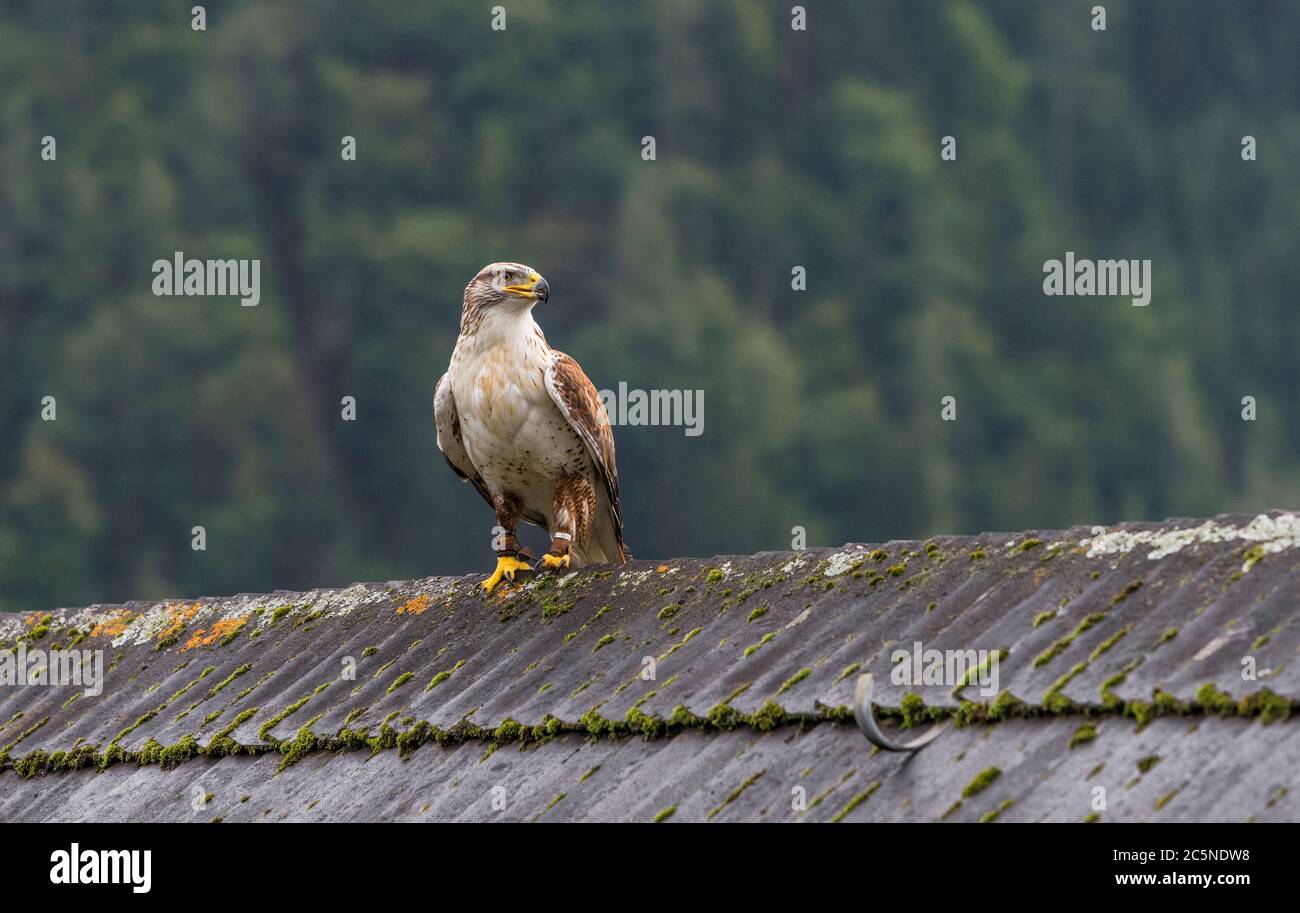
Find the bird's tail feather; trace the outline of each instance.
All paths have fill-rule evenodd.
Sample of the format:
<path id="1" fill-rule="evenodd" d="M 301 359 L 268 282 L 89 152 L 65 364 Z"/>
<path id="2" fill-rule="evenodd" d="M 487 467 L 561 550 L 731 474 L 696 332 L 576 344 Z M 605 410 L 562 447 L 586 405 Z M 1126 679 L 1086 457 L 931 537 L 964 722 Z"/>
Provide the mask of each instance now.
<path id="1" fill-rule="evenodd" d="M 631 558 L 630 554 L 622 543 L 621 538 L 613 528 L 612 522 L 598 523 L 596 528 L 580 542 L 574 542 L 571 547 L 571 553 L 575 562 L 579 566 L 596 563 L 620 564 Z"/>

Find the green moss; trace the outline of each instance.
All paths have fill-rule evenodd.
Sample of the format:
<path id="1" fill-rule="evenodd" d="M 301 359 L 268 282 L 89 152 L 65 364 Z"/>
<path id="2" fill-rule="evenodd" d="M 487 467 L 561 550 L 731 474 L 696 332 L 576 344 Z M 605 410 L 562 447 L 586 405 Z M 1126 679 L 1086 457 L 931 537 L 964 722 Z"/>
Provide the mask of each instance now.
<path id="1" fill-rule="evenodd" d="M 685 728 L 698 726 L 702 724 L 703 720 L 689 711 L 684 705 L 679 704 L 673 709 L 668 719 L 670 726 L 677 728 Z"/>
<path id="2" fill-rule="evenodd" d="M 666 621 L 676 616 L 682 607 L 677 604 L 671 604 L 663 607 L 658 614 L 659 620 Z"/>
<path id="3" fill-rule="evenodd" d="M 760 770 L 749 777 L 744 781 L 725 798 L 722 803 L 710 811 L 707 816 L 707 820 L 711 820 L 723 811 L 743 794 L 754 783 L 763 776 L 765 770 Z"/>
<path id="4" fill-rule="evenodd" d="M 1217 689 L 1212 683 L 1206 683 L 1199 688 L 1196 694 L 1196 703 L 1202 707 L 1207 713 L 1217 713 L 1223 716 L 1229 716 L 1236 712 L 1237 705 L 1230 695 Z"/>
<path id="5" fill-rule="evenodd" d="M 1094 613 L 1087 616 L 1068 634 L 1058 639 L 1036 657 L 1033 663 L 1035 667 L 1045 665 L 1070 646 L 1077 637 L 1106 618 L 1106 613 Z"/>
<path id="6" fill-rule="evenodd" d="M 806 667 L 801 669 L 783 683 L 778 690 L 778 694 L 784 693 L 808 677 L 811 673 L 811 668 Z"/>
<path id="7" fill-rule="evenodd" d="M 768 607 L 760 607 L 753 609 L 747 618 L 747 623 L 752 623 L 765 615 L 768 611 Z"/>
<path id="8" fill-rule="evenodd" d="M 1111 606 L 1116 605 L 1123 601 L 1143 586 L 1142 580 L 1134 580 L 1129 583 L 1120 591 L 1113 596 L 1111 600 Z"/>
<path id="9" fill-rule="evenodd" d="M 568 613 L 576 604 L 576 600 L 570 601 L 561 601 L 552 593 L 543 601 L 541 615 L 543 619 L 551 619 L 556 618 Z"/>
<path id="10" fill-rule="evenodd" d="M 1155 708 L 1150 703 L 1139 701 L 1131 701 L 1124 705 L 1124 710 L 1125 714 L 1132 717 L 1136 722 L 1139 730 L 1146 727 L 1156 716 Z"/>
<path id="11" fill-rule="evenodd" d="M 1039 547 L 1043 544 L 1041 539 L 1030 538 L 1023 541 L 1017 549 L 1021 552 L 1027 552 Z"/>
<path id="12" fill-rule="evenodd" d="M 1041 707 L 1049 713 L 1059 715 L 1069 715 L 1079 711 L 1079 706 L 1059 691 L 1045 693 Z"/>
<path id="13" fill-rule="evenodd" d="M 372 645 L 364 648 L 361 654 L 362 658 L 367 658 L 372 655 L 378 652 L 378 648 Z"/>
<path id="14" fill-rule="evenodd" d="M 1177 795 L 1180 789 L 1175 789 L 1163 795 L 1154 802 L 1154 809 L 1157 811 L 1162 810 Z"/>
<path id="15" fill-rule="evenodd" d="M 1140 661 L 1136 660 L 1129 663 L 1124 670 L 1105 679 L 1100 687 L 1100 696 L 1103 707 L 1113 712 L 1122 711 L 1123 701 L 1113 691 L 1126 680 L 1127 675 Z"/>
<path id="16" fill-rule="evenodd" d="M 541 813 L 539 816 L 544 815 L 566 798 L 567 794 L 565 793 L 560 793 L 555 796 Z"/>
<path id="17" fill-rule="evenodd" d="M 830 823 L 838 823 L 859 806 L 870 798 L 881 785 L 881 781 L 877 780 L 861 791 L 856 794 L 830 819 Z"/>
<path id="18" fill-rule="evenodd" d="M 652 820 L 656 824 L 661 823 L 671 817 L 677 811 L 677 806 L 673 805 L 665 808 L 656 813 Z"/>
<path id="19" fill-rule="evenodd" d="M 1178 628 L 1166 628 L 1154 643 L 1153 647 L 1157 647 L 1166 643 L 1174 639 L 1178 634 Z"/>
<path id="20" fill-rule="evenodd" d="M 860 669 L 862 664 L 858 662 L 855 662 L 843 668 L 835 680 L 835 684 L 854 674 Z"/>
<path id="21" fill-rule="evenodd" d="M 758 710 L 751 714 L 748 720 L 750 726 L 761 731 L 769 731 L 783 724 L 787 718 L 785 710 L 778 704 L 772 701 L 766 701 Z"/>
<path id="22" fill-rule="evenodd" d="M 976 561 L 981 560 L 987 557 L 987 552 L 983 549 L 975 549 L 969 553 L 969 559 L 972 561 Z"/>
<path id="23" fill-rule="evenodd" d="M 214 697 L 236 679 L 251 670 L 251 664 L 246 663 L 240 666 L 236 669 L 227 677 L 217 684 L 212 687 L 208 693 L 208 698 Z"/>
<path id="24" fill-rule="evenodd" d="M 752 683 L 743 683 L 738 686 L 724 698 L 722 703 L 729 704 L 733 703 L 736 699 L 746 692 L 752 687 Z"/>
<path id="25" fill-rule="evenodd" d="M 596 706 L 575 723 L 565 723 L 548 714 L 540 725 L 526 726 L 513 721 L 499 730 L 486 730 L 464 721 L 445 731 L 409 716 L 402 725 L 411 727 L 402 733 L 388 725 L 401 711 L 391 713 L 376 736 L 347 728 L 365 709 L 350 711 L 339 734 L 330 738 L 310 734 L 311 721 L 289 742 L 273 738 L 270 728 L 329 686 L 328 681 L 266 723 L 258 733 L 267 744 L 237 744 L 231 736 L 236 728 L 252 719 L 259 708 L 244 711 L 215 735 L 206 750 L 183 740 L 172 746 L 146 743 L 138 752 L 126 751 L 114 741 L 100 755 L 87 746 L 49 755 L 35 752 L 14 762 L 8 759 L 15 742 L 0 751 L 0 768 L 21 766 L 24 776 L 77 765 L 108 765 L 122 762 L 175 763 L 197 755 L 215 758 L 238 753 L 254 755 L 273 751 L 298 757 L 309 751 L 370 749 L 409 752 L 430 739 L 447 746 L 477 740 L 490 744 L 488 754 L 503 739 L 510 738 L 524 745 L 545 741 L 565 731 L 584 732 L 592 736 L 663 738 L 686 729 L 717 731 L 747 727 L 759 733 L 790 724 L 852 723 L 852 708 L 820 706 L 814 714 L 789 714 L 775 701 L 767 701 L 753 714 L 743 715 L 730 704 L 748 685 L 741 685 L 732 696 L 700 718 L 679 704 L 667 719 L 645 714 L 638 707 L 623 720 L 602 720 Z M 880 713 L 910 726 L 931 720 L 952 719 L 959 725 L 978 723 L 995 724 L 1003 719 L 1059 714 L 1094 716 L 1100 714 L 1131 716 L 1142 725 L 1159 715 L 1197 715 L 1208 711 L 1243 717 L 1258 717 L 1264 722 L 1287 717 L 1297 707 L 1289 699 L 1263 689 L 1236 700 L 1212 687 L 1202 688 L 1196 701 L 1187 704 L 1158 689 L 1150 702 L 1121 702 L 1111 691 L 1134 666 L 1131 662 L 1120 675 L 1112 676 L 1103 686 L 1103 705 L 1075 705 L 1058 693 L 1036 705 L 1026 705 L 1003 690 L 990 705 L 964 701 L 956 708 L 927 708 L 918 694 L 905 695 L 898 709 L 881 708 Z M 178 691 L 174 697 L 186 694 L 212 667 Z M 122 736 L 157 715 L 156 711 L 137 720 Z M 32 725 L 18 741 L 48 722 L 48 718 Z M 847 677 L 857 670 L 851 665 L 841 675 Z M 5 726 L 11 727 L 21 714 L 14 715 Z"/>
<path id="26" fill-rule="evenodd" d="M 1086 723 L 1079 726 L 1069 740 L 1068 747 L 1072 749 L 1079 745 L 1087 743 L 1096 739 L 1097 735 L 1096 727 L 1090 723 Z"/>
<path id="27" fill-rule="evenodd" d="M 901 718 L 901 728 L 908 729 L 930 720 L 931 714 L 923 699 L 917 692 L 906 692 L 900 701 L 899 711 Z"/>
<path id="28" fill-rule="evenodd" d="M 434 675 L 424 689 L 425 693 L 429 692 L 452 676 L 452 674 L 465 665 L 465 660 L 460 660 L 450 669 L 439 672 Z"/>
<path id="29" fill-rule="evenodd" d="M 1000 663 L 1009 657 L 1010 649 L 1002 648 L 995 653 L 991 652 L 984 659 L 974 667 L 966 669 L 961 678 L 951 691 L 952 695 L 957 695 L 973 681 L 978 681 L 980 676 L 992 663 L 995 655 Z"/>
<path id="30" fill-rule="evenodd" d="M 758 642 L 746 648 L 743 652 L 743 657 L 749 657 L 775 638 L 776 634 L 772 631 L 762 636 Z"/>
<path id="31" fill-rule="evenodd" d="M 386 693 L 391 694 L 414 677 L 414 673 L 410 672 L 403 672 L 398 676 L 388 688 Z"/>
<path id="32" fill-rule="evenodd" d="M 1253 567 L 1257 563 L 1264 557 L 1265 553 L 1262 545 L 1255 545 L 1245 550 L 1242 555 L 1243 558 L 1242 573 L 1249 572 Z"/>
<path id="33" fill-rule="evenodd" d="M 598 639 L 590 652 L 593 654 L 609 644 L 614 642 L 615 638 L 614 634 L 607 634 Z"/>
<path id="34" fill-rule="evenodd" d="M 323 741 L 313 734 L 309 724 L 300 728 L 292 740 L 281 742 L 278 746 L 282 756 L 277 772 L 283 771 L 323 745 Z"/>
<path id="35" fill-rule="evenodd" d="M 1145 774 L 1160 762 L 1161 757 L 1153 754 L 1143 757 L 1137 761 L 1137 767 L 1142 774 Z"/>
<path id="36" fill-rule="evenodd" d="M 1132 631 L 1132 622 L 1124 627 L 1120 628 L 1103 641 L 1096 645 L 1088 655 L 1088 662 L 1096 662 L 1102 655 L 1125 637 L 1128 632 Z"/>
<path id="37" fill-rule="evenodd" d="M 1032 627 L 1037 628 L 1042 624 L 1055 618 L 1058 613 L 1054 610 L 1049 610 L 1038 613 L 1034 617 Z"/>
<path id="38" fill-rule="evenodd" d="M 262 741 L 278 742 L 271 735 L 271 730 L 279 723 L 298 710 L 308 702 L 314 694 L 319 693 L 319 689 L 312 695 L 308 695 L 294 702 L 264 723 L 257 734 Z"/>
<path id="39" fill-rule="evenodd" d="M 994 823 L 1000 816 L 1004 812 L 1014 804 L 1014 800 L 1009 798 L 1002 801 L 996 808 L 989 811 L 980 817 L 979 823 Z"/>
<path id="40" fill-rule="evenodd" d="M 716 583 L 721 581 L 725 578 L 725 574 L 719 569 L 715 568 L 710 570 L 707 576 L 707 581 L 710 583 Z"/>
<path id="41" fill-rule="evenodd" d="M 507 717 L 501 722 L 493 733 L 492 741 L 499 744 L 502 744 L 519 740 L 522 736 L 524 728 L 520 723 L 512 718 Z"/>
<path id="42" fill-rule="evenodd" d="M 148 712 L 140 716 L 131 724 L 123 729 L 111 740 L 110 744 L 116 743 L 158 715 L 160 708 Z"/>
<path id="43" fill-rule="evenodd" d="M 662 737 L 667 729 L 667 723 L 660 717 L 645 714 L 634 706 L 628 710 L 625 716 L 625 720 L 632 732 L 640 733 L 645 739 L 650 740 Z"/>
<path id="44" fill-rule="evenodd" d="M 1290 699 L 1275 693 L 1266 688 L 1242 699 L 1237 706 L 1239 714 L 1245 716 L 1258 716 L 1262 725 L 1268 725 L 1277 720 L 1286 720 L 1291 714 L 1293 707 Z"/>
<path id="45" fill-rule="evenodd" d="M 706 718 L 709 724 L 714 728 L 721 730 L 728 730 L 733 729 L 740 725 L 744 717 L 729 704 L 723 703 L 710 708 Z"/>
<path id="46" fill-rule="evenodd" d="M 1001 774 L 1000 769 L 995 766 L 991 766 L 984 769 L 971 780 L 963 790 L 962 798 L 970 798 L 980 793 L 995 781 Z"/>
<path id="47" fill-rule="evenodd" d="M 618 731 L 614 722 L 604 719 L 594 708 L 582 716 L 579 720 L 579 724 L 591 738 L 599 738 L 603 736 L 615 736 Z"/>
<path id="48" fill-rule="evenodd" d="M 1153 704 L 1158 714 L 1163 715 L 1179 715 L 1188 713 L 1190 710 L 1189 706 L 1179 701 L 1173 695 L 1157 688 L 1153 693 Z"/>
<path id="49" fill-rule="evenodd" d="M 156 748 L 156 762 L 162 770 L 171 770 L 188 760 L 201 754 L 202 750 L 194 738 L 189 735 L 185 735 L 172 746 L 163 747 L 151 739 L 148 744 Z M 147 763 L 144 757 L 144 749 L 142 749 L 140 764 Z"/>

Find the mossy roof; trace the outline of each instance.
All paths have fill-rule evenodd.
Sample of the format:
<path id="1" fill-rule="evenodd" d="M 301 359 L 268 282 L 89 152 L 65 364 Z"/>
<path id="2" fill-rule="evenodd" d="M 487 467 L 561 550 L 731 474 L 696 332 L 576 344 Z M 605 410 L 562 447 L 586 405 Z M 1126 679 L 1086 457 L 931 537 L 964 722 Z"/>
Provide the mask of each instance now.
<path id="1" fill-rule="evenodd" d="M 672 820 L 829 820 L 851 804 L 843 820 L 975 820 L 1011 799 L 997 820 L 1083 820 L 1098 784 L 1110 795 L 1105 820 L 1300 818 L 1300 656 L 1300 524 L 1293 513 L 895 542 L 586 569 L 482 597 L 475 576 L 357 585 L 345 589 L 100 606 L 0 618 L 0 646 L 103 648 L 110 670 L 103 695 L 70 700 L 74 688 L 29 687 L 0 689 L 0 820 L 195 818 L 189 785 L 200 784 L 228 805 L 209 815 L 235 819 L 650 819 L 674 805 Z M 914 758 L 873 752 L 847 714 L 856 673 L 872 670 L 886 717 L 914 690 L 929 714 L 986 717 L 978 687 L 896 686 L 889 681 L 890 652 L 918 641 L 926 648 L 1002 650 L 999 687 L 1021 703 L 1006 719 L 955 726 Z M 987 790 L 953 808 L 970 779 L 990 766 L 1003 772 Z M 490 783 L 510 784 L 504 810 L 483 802 Z M 1097 738 L 1069 746 L 1084 721 L 1096 725 Z M 1145 793 L 1178 791 L 1158 809 Z M 1141 774 L 1135 761 L 1154 755 L 1163 761 Z M 1256 678 L 1241 678 L 1247 656 Z"/>

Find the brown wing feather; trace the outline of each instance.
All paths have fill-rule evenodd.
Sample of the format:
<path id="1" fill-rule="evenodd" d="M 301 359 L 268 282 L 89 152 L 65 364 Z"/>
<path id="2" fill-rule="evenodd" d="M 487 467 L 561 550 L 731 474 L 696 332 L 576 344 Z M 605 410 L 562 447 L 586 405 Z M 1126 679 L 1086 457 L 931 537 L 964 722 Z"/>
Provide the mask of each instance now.
<path id="1" fill-rule="evenodd" d="M 615 532 L 621 545 L 622 522 L 613 433 L 607 410 L 596 389 L 576 361 L 560 351 L 553 350 L 551 363 L 546 373 L 546 386 L 550 395 L 570 425 L 583 441 L 594 463 L 606 490 Z"/>
<path id="2" fill-rule="evenodd" d="M 493 506 L 492 498 L 480 475 L 470 459 L 463 443 L 460 423 L 448 375 L 444 374 L 438 382 L 433 403 L 433 411 L 437 437 L 437 444 L 448 464 L 463 480 L 470 482 L 489 505 Z"/>

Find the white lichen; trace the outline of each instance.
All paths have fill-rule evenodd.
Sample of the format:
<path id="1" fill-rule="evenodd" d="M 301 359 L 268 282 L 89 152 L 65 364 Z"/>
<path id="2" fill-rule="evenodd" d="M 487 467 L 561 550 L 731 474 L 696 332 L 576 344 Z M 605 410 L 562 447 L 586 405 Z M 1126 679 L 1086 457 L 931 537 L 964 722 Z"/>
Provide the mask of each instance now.
<path id="1" fill-rule="evenodd" d="M 1079 545 L 1086 548 L 1088 558 L 1127 553 L 1139 548 L 1148 549 L 1147 557 L 1152 560 L 1158 560 L 1178 552 L 1189 545 L 1238 541 L 1247 542 L 1260 546 L 1264 553 L 1270 554 L 1300 546 L 1300 517 L 1291 512 L 1274 517 L 1260 514 L 1245 526 L 1238 527 L 1206 521 L 1199 526 L 1180 529 L 1121 530 L 1107 531 L 1105 527 L 1094 527 L 1090 537 L 1080 540 Z"/>
<path id="2" fill-rule="evenodd" d="M 847 551 L 836 553 L 830 556 L 826 561 L 823 573 L 824 577 L 833 577 L 842 575 L 852 570 L 853 566 L 864 559 L 867 553 L 866 551 Z"/>
<path id="3" fill-rule="evenodd" d="M 634 589 L 646 580 L 653 572 L 649 570 L 626 572 L 622 574 L 617 585 L 619 588 L 630 587 Z"/>
<path id="4" fill-rule="evenodd" d="M 777 570 L 777 574 L 781 576 L 788 576 L 807 563 L 806 558 L 801 555 L 796 555 L 788 561 Z"/>

